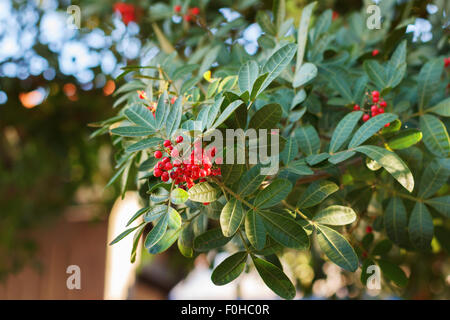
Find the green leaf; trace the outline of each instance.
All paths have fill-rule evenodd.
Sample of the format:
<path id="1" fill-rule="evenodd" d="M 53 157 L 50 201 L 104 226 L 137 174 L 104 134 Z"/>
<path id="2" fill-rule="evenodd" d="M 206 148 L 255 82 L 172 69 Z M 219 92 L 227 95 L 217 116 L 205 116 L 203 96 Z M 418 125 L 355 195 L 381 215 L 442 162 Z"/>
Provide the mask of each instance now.
<path id="1" fill-rule="evenodd" d="M 323 180 L 319 180 L 321 181 L 316 181 L 310 184 L 304 193 L 300 197 L 298 201 L 296 206 L 301 209 L 309 208 L 318 204 L 325 200 L 328 196 L 335 192 L 339 190 L 339 187 L 334 183 L 329 181 Z"/>
<path id="2" fill-rule="evenodd" d="M 313 43 L 324 33 L 328 30 L 332 22 L 332 11 L 331 9 L 327 9 L 320 15 L 315 24 L 312 34 L 312 41 Z"/>
<path id="3" fill-rule="evenodd" d="M 301 225 L 297 223 L 294 219 L 284 215 L 277 213 L 269 211 L 258 211 L 257 214 L 261 216 L 263 220 L 265 228 L 268 234 L 276 241 L 285 246 L 289 248 L 293 248 L 301 250 L 309 248 L 309 239 L 306 233 L 303 229 Z"/>
<path id="4" fill-rule="evenodd" d="M 155 133 L 156 132 L 152 129 L 147 127 L 127 126 L 121 126 L 123 127 L 118 127 L 111 130 L 111 133 L 117 135 L 129 137 L 134 137 L 147 136 Z"/>
<path id="5" fill-rule="evenodd" d="M 254 83 L 256 80 L 259 74 L 259 67 L 257 62 L 253 60 L 248 60 L 245 64 L 241 66 L 240 71 L 239 69 L 238 82 L 239 88 L 241 93 L 247 91 L 250 93 Z"/>
<path id="6" fill-rule="evenodd" d="M 140 241 L 140 239 L 146 226 L 146 224 L 142 224 L 139 228 L 135 233 L 133 237 L 133 243 L 131 252 L 130 257 L 130 262 L 133 263 L 135 262 L 136 258 L 136 251 Z"/>
<path id="7" fill-rule="evenodd" d="M 171 230 L 172 229 L 176 230 L 180 228 L 182 223 L 182 219 L 180 215 L 174 208 L 170 207 L 168 207 L 168 213 L 169 217 L 168 226 Z"/>
<path id="8" fill-rule="evenodd" d="M 301 151 L 307 155 L 317 154 L 320 150 L 320 141 L 319 136 L 316 130 L 313 126 L 309 125 L 304 125 L 297 128 L 294 133 L 298 143 Z"/>
<path id="9" fill-rule="evenodd" d="M 155 119 L 156 126 L 159 130 L 165 122 L 166 118 L 168 114 L 168 108 L 166 104 L 166 100 L 168 99 L 167 92 L 163 92 L 165 93 L 161 94 L 158 101 L 154 119 Z"/>
<path id="10" fill-rule="evenodd" d="M 152 128 L 150 129 L 156 130 L 157 126 L 155 122 L 155 119 L 151 111 L 150 111 L 145 107 L 142 104 L 136 103 L 129 108 L 125 110 L 124 114 L 130 121 L 141 127 Z"/>
<path id="11" fill-rule="evenodd" d="M 307 97 L 306 91 L 303 89 L 302 89 L 298 91 L 292 100 L 290 108 L 291 110 L 295 108 L 298 104 L 302 103 Z M 302 109 L 295 111 L 301 115 L 297 118 L 300 119 L 301 117 L 305 112 L 306 110 L 307 109 L 303 108 L 303 114 L 301 111 Z"/>
<path id="12" fill-rule="evenodd" d="M 299 160 L 293 161 L 289 163 L 285 166 L 285 169 L 296 174 L 303 175 L 310 175 L 314 173 L 310 168 L 306 165 L 305 160 L 301 159 Z"/>
<path id="13" fill-rule="evenodd" d="M 196 184 L 191 188 L 190 188 L 188 192 L 189 198 L 191 201 L 200 202 L 212 202 L 216 200 L 216 196 L 217 192 L 215 188 L 214 188 L 207 182 L 202 182 L 197 184 Z"/>
<path id="14" fill-rule="evenodd" d="M 112 245 L 118 242 L 124 238 L 132 232 L 138 228 L 142 226 L 142 224 L 139 225 L 135 227 L 131 228 L 130 228 L 124 231 L 120 234 L 112 241 L 111 241 L 109 245 Z"/>
<path id="15" fill-rule="evenodd" d="M 244 174 L 240 180 L 238 186 L 238 193 L 241 197 L 245 197 L 257 191 L 261 184 L 264 180 L 266 176 L 260 174 L 261 167 L 258 165 L 256 165 L 253 167 Z"/>
<path id="16" fill-rule="evenodd" d="M 432 97 L 439 87 L 440 77 L 442 73 L 444 65 L 441 58 L 435 58 L 435 59 L 428 61 L 421 69 L 418 76 L 418 103 L 420 111 L 427 108 L 430 101 Z"/>
<path id="17" fill-rule="evenodd" d="M 321 210 L 320 210 L 318 214 L 312 219 L 317 223 L 328 225 L 333 225 L 337 226 L 351 224 L 356 220 L 356 215 L 352 208 L 338 205 L 333 205 Z"/>
<path id="18" fill-rule="evenodd" d="M 254 83 L 250 96 L 250 100 L 253 101 L 254 101 L 261 92 L 263 90 L 260 90 L 262 85 L 264 84 L 269 74 L 267 71 L 266 73 L 265 73 L 258 77 Z"/>
<path id="19" fill-rule="evenodd" d="M 211 276 L 212 282 L 216 285 L 224 285 L 236 279 L 243 271 L 245 267 L 248 255 L 247 252 L 238 252 L 228 257 L 221 263 L 215 268 Z"/>
<path id="20" fill-rule="evenodd" d="M 220 223 L 224 236 L 229 237 L 233 236 L 235 234 L 242 223 L 245 217 L 244 211 L 241 202 L 234 198 L 233 197 L 223 208 L 220 217 Z"/>
<path id="21" fill-rule="evenodd" d="M 353 95 L 350 89 L 350 87 L 347 81 L 343 75 L 330 75 L 328 78 L 328 82 L 330 86 L 340 93 L 346 103 L 352 103 L 353 101 Z"/>
<path id="22" fill-rule="evenodd" d="M 388 113 L 384 113 L 371 118 L 360 127 L 356 132 L 351 140 L 349 144 L 349 148 L 354 148 L 362 144 L 371 137 L 377 132 L 384 127 L 384 125 L 393 121 L 397 119 L 397 115 Z"/>
<path id="23" fill-rule="evenodd" d="M 361 267 L 361 273 L 360 277 L 361 283 L 365 286 L 367 286 L 368 283 L 367 282 L 369 278 L 373 273 L 368 273 L 368 267 L 376 264 L 375 263 L 373 260 L 369 259 L 365 259 Z"/>
<path id="24" fill-rule="evenodd" d="M 291 43 L 285 45 L 275 52 L 272 55 L 266 62 L 263 67 L 262 72 L 265 73 L 269 73 L 263 84 L 259 90 L 261 92 L 270 85 L 270 83 L 278 77 L 281 73 L 288 65 L 292 59 L 295 54 L 296 50 L 296 45 Z"/>
<path id="25" fill-rule="evenodd" d="M 422 138 L 422 132 L 421 132 L 417 129 L 407 129 L 401 131 L 387 141 L 387 145 L 392 149 L 404 149 L 409 147 L 419 142 Z"/>
<path id="26" fill-rule="evenodd" d="M 396 197 L 392 197 L 385 211 L 384 218 L 384 223 L 387 235 L 394 243 L 401 245 L 407 244 L 407 240 L 408 236 L 407 231 L 407 214 L 403 202 L 400 198 Z"/>
<path id="27" fill-rule="evenodd" d="M 379 265 L 382 272 L 385 277 L 393 282 L 400 287 L 405 287 L 408 281 L 408 280 L 405 274 L 401 268 L 394 264 L 385 260 L 377 260 L 378 265 Z"/>
<path id="28" fill-rule="evenodd" d="M 450 153 L 450 139 L 448 133 L 444 124 L 436 117 L 432 115 L 424 115 L 420 117 L 420 125 L 423 135 L 423 142 L 430 152 L 439 157 L 444 158 L 448 157 Z"/>
<path id="29" fill-rule="evenodd" d="M 435 194 L 448 180 L 450 173 L 448 161 L 450 160 L 444 159 L 439 159 L 437 158 L 427 165 L 427 167 L 425 168 L 420 181 L 418 196 L 422 198 L 427 198 Z"/>
<path id="30" fill-rule="evenodd" d="M 172 106 L 167 117 L 166 126 L 166 133 L 169 138 L 171 138 L 174 133 L 179 127 L 181 122 L 182 114 L 182 98 L 178 97 L 174 104 Z"/>
<path id="31" fill-rule="evenodd" d="M 304 63 L 296 73 L 294 77 L 293 83 L 293 87 L 296 88 L 304 85 L 313 79 L 317 76 L 318 70 L 316 66 L 312 63 Z"/>
<path id="32" fill-rule="evenodd" d="M 169 220 L 169 214 L 163 214 L 156 224 L 148 234 L 145 240 L 144 244 L 146 249 L 149 249 L 154 246 L 157 242 L 161 240 L 165 233 L 166 232 Z"/>
<path id="33" fill-rule="evenodd" d="M 348 271 L 354 272 L 358 267 L 358 258 L 354 250 L 347 240 L 338 232 L 330 228 L 323 225 L 317 225 L 317 240 L 321 249 L 329 259 L 337 265 L 344 269 Z"/>
<path id="34" fill-rule="evenodd" d="M 194 249 L 197 251 L 203 252 L 211 250 L 216 248 L 221 247 L 228 243 L 232 239 L 224 236 L 220 228 L 216 228 L 207 231 L 201 234 L 194 239 Z"/>
<path id="35" fill-rule="evenodd" d="M 286 275 L 277 267 L 271 263 L 262 259 L 252 256 L 252 259 L 257 270 L 266 285 L 274 292 L 281 297 L 287 299 L 294 299 L 296 292 L 295 288 Z"/>
<path id="36" fill-rule="evenodd" d="M 188 200 L 189 196 L 188 192 L 180 188 L 173 189 L 170 195 L 171 201 L 174 204 L 179 205 L 177 204 L 182 204 Z"/>
<path id="37" fill-rule="evenodd" d="M 127 227 L 138 218 L 150 210 L 150 207 L 145 207 L 140 209 L 130 218 L 131 219 L 127 222 L 126 227 Z"/>
<path id="38" fill-rule="evenodd" d="M 236 164 L 225 164 L 221 166 L 221 171 L 222 179 L 227 185 L 231 185 L 232 184 L 239 180 L 245 170 L 245 166 L 244 164 L 240 164 L 234 163 Z"/>
<path id="39" fill-rule="evenodd" d="M 338 151 L 344 144 L 348 139 L 356 126 L 363 113 L 362 111 L 356 111 L 348 114 L 339 122 L 332 136 L 329 147 L 329 152 L 334 153 Z"/>
<path id="40" fill-rule="evenodd" d="M 234 111 L 239 107 L 240 107 L 243 102 L 241 100 L 237 100 L 229 104 L 214 123 L 212 126 L 212 128 L 216 128 L 217 127 L 227 120 Z"/>
<path id="41" fill-rule="evenodd" d="M 425 203 L 431 206 L 435 209 L 445 217 L 450 219 L 450 194 L 446 196 L 438 197 L 426 200 L 425 199 Z"/>
<path id="42" fill-rule="evenodd" d="M 331 156 L 328 160 L 331 163 L 336 164 L 344 161 L 350 158 L 354 155 L 356 154 L 356 152 L 349 150 L 345 150 L 347 151 L 342 151 L 335 154 Z"/>
<path id="43" fill-rule="evenodd" d="M 271 130 L 271 129 L 275 128 L 280 121 L 282 116 L 282 108 L 279 104 L 275 103 L 271 103 L 266 105 L 257 111 L 251 118 L 249 123 L 248 128 L 252 128 L 256 130 L 263 129 Z"/>
<path id="44" fill-rule="evenodd" d="M 282 152 L 280 155 L 281 160 L 286 164 L 288 163 L 295 158 L 298 154 L 298 146 L 297 141 L 294 136 L 290 136 L 288 139 Z"/>
<path id="45" fill-rule="evenodd" d="M 266 232 L 262 218 L 254 211 L 250 210 L 247 214 L 245 220 L 245 231 L 248 239 L 253 247 L 258 250 L 262 250 L 266 243 Z"/>
<path id="46" fill-rule="evenodd" d="M 168 212 L 168 206 L 166 205 L 157 205 L 149 210 L 149 211 L 145 213 L 144 217 L 144 221 L 146 222 L 150 222 L 155 220 L 159 218 Z"/>
<path id="47" fill-rule="evenodd" d="M 374 247 L 372 251 L 372 255 L 377 256 L 387 254 L 392 248 L 392 243 L 390 240 L 386 239 L 379 241 Z"/>
<path id="48" fill-rule="evenodd" d="M 313 10 L 317 3 L 316 1 L 309 4 L 302 9 L 302 13 L 297 34 L 297 58 L 295 71 L 297 72 L 300 68 L 302 64 L 308 35 L 308 29 L 311 17 Z"/>
<path id="49" fill-rule="evenodd" d="M 276 34 L 276 28 L 274 24 L 272 23 L 271 19 L 267 13 L 263 11 L 258 11 L 256 15 L 256 21 L 259 25 L 263 31 L 273 36 L 277 35 Z"/>
<path id="50" fill-rule="evenodd" d="M 272 182 L 269 186 L 259 192 L 256 197 L 253 205 L 261 209 L 268 208 L 273 206 L 279 203 L 284 199 L 285 199 L 290 192 L 292 188 L 292 184 L 288 180 L 282 179 L 277 179 Z"/>
<path id="51" fill-rule="evenodd" d="M 356 148 L 355 147 L 355 151 L 362 153 L 374 160 L 393 176 L 402 186 L 410 192 L 414 189 L 414 178 L 406 164 L 398 156 L 398 155 L 381 147 L 364 145 Z"/>
<path id="52" fill-rule="evenodd" d="M 311 166 L 313 166 L 329 158 L 331 156 L 327 153 L 319 153 L 321 154 L 316 154 L 310 155 L 305 159 L 307 163 Z"/>
<path id="53" fill-rule="evenodd" d="M 364 69 L 366 73 L 369 77 L 372 82 L 381 90 L 386 88 L 387 86 L 388 88 L 388 82 L 386 72 L 384 68 L 378 61 L 374 60 L 366 60 L 363 64 Z"/>
<path id="54" fill-rule="evenodd" d="M 425 112 L 431 112 L 441 116 L 448 117 L 450 117 L 450 97 L 443 100 L 436 105 L 426 110 Z"/>
<path id="55" fill-rule="evenodd" d="M 177 240 L 180 234 L 181 230 L 182 229 L 168 229 L 167 231 L 161 239 L 154 245 L 148 250 L 150 254 L 158 254 L 163 252 L 170 248 Z"/>
<path id="56" fill-rule="evenodd" d="M 125 152 L 135 152 L 143 150 L 152 148 L 158 146 L 158 145 L 163 143 L 164 140 L 160 138 L 155 137 L 151 137 L 139 141 L 139 142 L 133 144 L 126 148 Z"/>
<path id="57" fill-rule="evenodd" d="M 429 250 L 431 247 L 431 241 L 433 237 L 434 230 L 432 218 L 427 208 L 424 204 L 420 202 L 416 202 L 416 203 L 410 217 L 408 228 L 410 240 L 413 246 L 419 249 L 424 250 Z"/>

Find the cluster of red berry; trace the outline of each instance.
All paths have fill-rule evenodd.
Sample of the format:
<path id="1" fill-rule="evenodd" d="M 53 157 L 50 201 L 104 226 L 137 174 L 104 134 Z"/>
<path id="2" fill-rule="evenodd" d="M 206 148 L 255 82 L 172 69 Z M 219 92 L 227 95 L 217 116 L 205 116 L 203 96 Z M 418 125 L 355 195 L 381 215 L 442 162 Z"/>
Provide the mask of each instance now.
<path id="1" fill-rule="evenodd" d="M 450 65 L 450 57 L 446 57 L 448 58 L 444 58 L 444 66 L 447 67 Z"/>
<path id="2" fill-rule="evenodd" d="M 113 8 L 115 12 L 119 12 L 122 18 L 122 21 L 127 25 L 131 22 L 136 20 L 136 9 L 134 5 L 120 2 L 114 4 L 114 8 Z"/>
<path id="3" fill-rule="evenodd" d="M 372 104 L 370 108 L 370 115 L 369 113 L 364 114 L 362 119 L 365 123 L 367 121 L 372 117 L 374 117 L 385 112 L 385 107 L 386 109 L 387 104 L 380 96 L 380 95 L 379 91 L 372 91 L 371 94 L 372 100 Z M 360 106 L 356 104 L 353 108 L 354 111 L 358 111 L 362 109 L 361 108 Z M 384 127 L 388 127 L 391 123 L 387 123 Z M 369 110 L 363 109 L 363 111 L 369 111 Z"/>
<path id="4" fill-rule="evenodd" d="M 216 155 L 216 148 L 214 147 L 204 151 L 200 143 L 194 143 L 194 147 L 190 155 L 190 160 L 185 159 L 182 161 L 179 157 L 179 150 L 173 146 L 171 140 L 165 140 L 163 144 L 164 148 L 163 148 L 154 152 L 154 157 L 161 160 L 155 165 L 153 173 L 155 177 L 160 177 L 162 181 L 167 182 L 171 178 L 177 186 L 185 190 L 190 188 L 194 185 L 196 180 L 201 180 L 198 182 L 204 182 L 206 177 L 221 175 L 221 169 L 217 165 L 223 164 L 222 158 L 218 157 L 214 159 Z M 176 145 L 184 141 L 182 136 L 178 136 L 175 140 Z M 163 157 L 163 153 L 168 155 Z"/>
<path id="5" fill-rule="evenodd" d="M 184 20 L 188 22 L 189 22 L 196 18 L 200 13 L 200 9 L 197 7 L 193 7 L 188 9 L 188 13 L 183 16 Z M 182 9 L 182 6 L 180 5 L 176 5 L 174 6 L 174 10 L 176 13 L 180 13 Z"/>

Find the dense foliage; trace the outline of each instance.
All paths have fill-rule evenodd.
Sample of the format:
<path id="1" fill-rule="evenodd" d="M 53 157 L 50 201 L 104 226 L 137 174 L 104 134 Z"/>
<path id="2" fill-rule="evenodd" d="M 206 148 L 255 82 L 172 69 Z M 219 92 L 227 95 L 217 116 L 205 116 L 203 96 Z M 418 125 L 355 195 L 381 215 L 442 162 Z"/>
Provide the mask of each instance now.
<path id="1" fill-rule="evenodd" d="M 111 180 L 121 179 L 125 188 L 129 180 L 136 182 L 146 205 L 130 218 L 129 227 L 112 242 L 134 233 L 134 244 L 131 255 L 133 262 L 139 241 L 143 237 L 146 250 L 153 254 L 163 252 L 176 243 L 180 252 L 188 258 L 213 250 L 227 250 L 232 254 L 213 270 L 212 281 L 218 286 L 235 280 L 249 265 L 253 265 L 268 287 L 283 298 L 292 299 L 296 292 L 294 285 L 285 274 L 278 257 L 287 251 L 315 251 L 350 273 L 360 270 L 363 285 L 370 275 L 366 269 L 373 264 L 379 266 L 384 279 L 398 287 L 405 287 L 415 273 L 398 266 L 418 257 L 448 256 L 450 200 L 448 189 L 450 141 L 447 130 L 450 105 L 448 94 L 448 70 L 444 62 L 449 46 L 442 5 L 429 20 L 434 24 L 432 40 L 426 43 L 412 40 L 411 34 L 405 33 L 409 8 L 397 6 L 395 1 L 381 1 L 380 8 L 383 19 L 381 29 L 368 29 L 365 7 L 346 16 L 333 14 L 333 10 L 315 11 L 316 2 L 304 6 L 296 27 L 284 0 L 274 1 L 273 11 L 259 10 L 254 18 L 263 32 L 258 39 L 258 51 L 251 56 L 243 47 L 243 32 L 253 21 L 246 21 L 246 13 L 255 2 L 244 1 L 232 9 L 243 12 L 238 18 L 228 21 L 216 10 L 209 10 L 209 1 L 200 1 L 194 15 L 188 0 L 184 5 L 157 3 L 150 7 L 153 31 L 152 45 L 159 50 L 149 65 L 124 67 L 128 81 L 117 91 L 116 107 L 120 107 L 117 116 L 102 122 L 97 134 L 110 132 L 117 150 L 117 173 Z M 244 142 L 246 158 L 245 164 L 227 164 L 220 151 L 200 140 L 209 137 L 216 130 L 239 129 L 276 130 L 259 138 L 270 147 L 279 128 L 280 153 L 270 153 L 271 159 L 280 159 L 277 174 L 262 175 L 263 164 L 253 164 L 248 161 L 250 141 Z M 186 153 L 193 162 L 184 164 L 177 161 L 177 146 L 184 143 L 195 147 Z M 181 21 L 173 17 L 188 13 Z M 437 276 L 444 282 L 445 272 Z M 243 146 L 233 140 L 234 147 Z"/>

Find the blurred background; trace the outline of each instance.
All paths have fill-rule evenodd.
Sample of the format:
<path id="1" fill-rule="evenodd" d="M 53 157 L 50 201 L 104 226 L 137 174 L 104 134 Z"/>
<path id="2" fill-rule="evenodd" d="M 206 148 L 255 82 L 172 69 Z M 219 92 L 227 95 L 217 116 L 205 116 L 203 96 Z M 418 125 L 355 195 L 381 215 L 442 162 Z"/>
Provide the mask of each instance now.
<path id="1" fill-rule="evenodd" d="M 218 288 L 210 280 L 210 265 L 216 265 L 227 256 L 223 253 L 201 255 L 194 259 L 183 258 L 175 246 L 161 255 L 153 256 L 143 250 L 134 265 L 128 262 L 132 239 L 126 239 L 111 248 L 107 245 L 122 229 L 126 221 L 140 207 L 137 192 L 127 192 L 121 200 L 119 185 L 105 186 L 114 173 L 112 145 L 108 134 L 92 138 L 93 129 L 87 124 L 112 117 L 116 86 L 126 82 L 127 76 L 117 84 L 115 80 L 125 65 L 144 65 L 157 54 L 157 46 L 149 38 L 151 21 L 148 17 L 149 8 L 155 1 L 127 1 L 128 9 L 116 1 L 0 0 L 0 299 L 266 299 L 277 298 L 253 272 L 245 274 L 242 279 Z M 286 251 L 281 261 L 292 268 L 289 276 L 298 280 L 302 289 L 297 298 L 395 298 L 399 295 L 394 288 L 382 292 L 365 290 L 359 280 L 359 274 L 342 273 L 340 268 L 322 260 L 313 253 L 301 253 Z M 409 285 L 406 298 L 449 298 L 450 276 L 443 279 L 438 275 L 450 274 L 448 261 L 431 256 L 424 264 L 412 263 L 404 268 L 423 268 L 422 277 Z M 430 1 L 409 1 L 417 17 L 408 28 L 416 41 L 433 42 L 430 22 L 425 18 L 438 8 Z M 362 1 L 340 1 L 327 0 L 319 2 L 319 12 L 332 7 L 335 17 L 363 8 Z M 242 33 L 242 43 L 249 54 L 257 53 L 261 31 L 257 24 L 247 24 Z M 232 1 L 214 1 L 211 5 L 229 22 L 241 16 L 233 9 Z M 271 8 L 272 1 L 248 1 L 246 21 L 253 21 L 257 10 Z M 67 280 L 72 274 L 68 266 L 79 266 L 82 288 L 69 291 Z M 288 13 L 298 21 L 302 9 L 309 1 L 287 0 Z M 71 4 L 81 7 L 80 29 L 74 29 L 69 13 Z M 181 17 L 173 16 L 174 23 L 180 22 Z"/>

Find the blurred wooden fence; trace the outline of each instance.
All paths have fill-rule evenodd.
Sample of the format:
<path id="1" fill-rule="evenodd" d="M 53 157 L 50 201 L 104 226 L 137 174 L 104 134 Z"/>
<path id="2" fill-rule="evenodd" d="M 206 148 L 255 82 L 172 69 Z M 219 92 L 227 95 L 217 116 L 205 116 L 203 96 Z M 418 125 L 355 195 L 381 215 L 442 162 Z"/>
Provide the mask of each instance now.
<path id="1" fill-rule="evenodd" d="M 41 265 L 39 271 L 29 266 L 18 274 L 10 276 L 5 283 L 0 283 L 0 299 L 103 299 L 104 295 L 107 232 L 108 224 L 107 220 L 98 222 L 80 221 L 72 221 L 62 218 L 60 220 L 33 233 L 40 249 L 36 256 Z M 72 275 L 65 272 L 70 265 L 76 265 L 80 267 L 81 273 L 81 289 L 67 289 L 67 279 Z"/>

